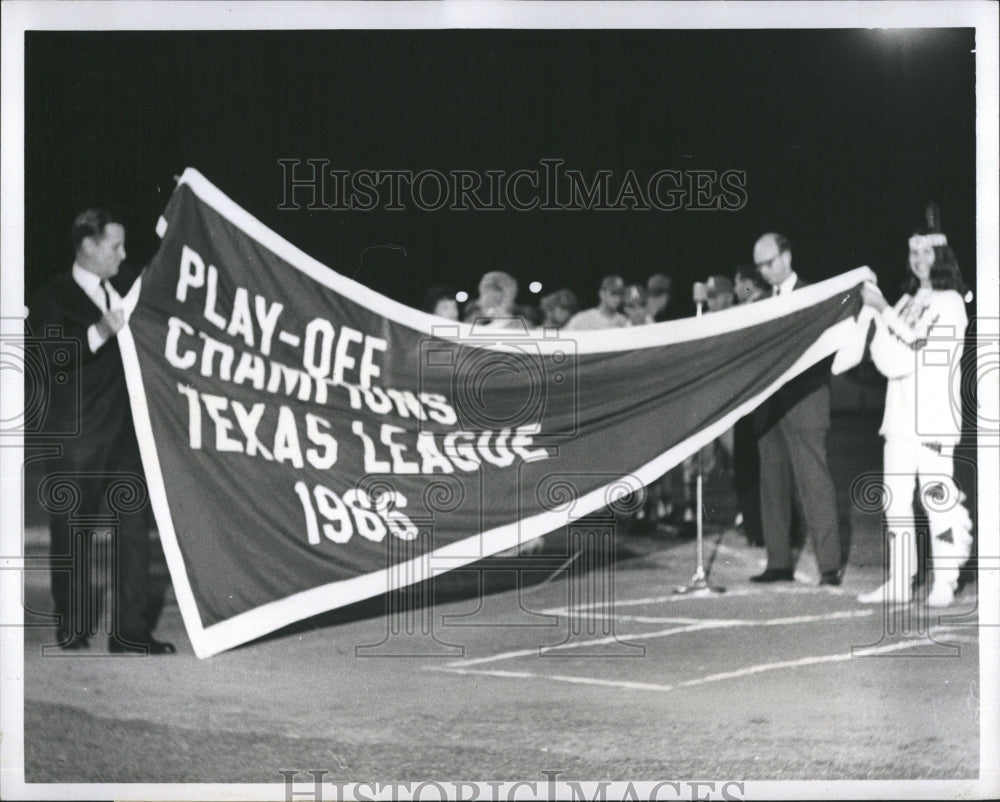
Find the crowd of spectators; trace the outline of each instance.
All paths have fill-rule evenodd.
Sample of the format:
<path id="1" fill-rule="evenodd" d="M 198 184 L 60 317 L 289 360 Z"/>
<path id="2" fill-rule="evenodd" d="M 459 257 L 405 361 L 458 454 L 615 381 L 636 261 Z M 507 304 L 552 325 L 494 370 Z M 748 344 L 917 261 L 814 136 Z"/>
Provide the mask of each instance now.
<path id="1" fill-rule="evenodd" d="M 503 271 L 489 271 L 480 278 L 477 297 L 469 298 L 456 288 L 445 285 L 436 285 L 428 289 L 424 297 L 424 311 L 449 320 L 503 327 L 522 326 L 533 328 L 542 326 L 581 330 L 630 327 L 683 318 L 694 315 L 694 305 L 687 309 L 673 297 L 673 279 L 661 273 L 650 275 L 645 283 L 638 282 L 627 285 L 622 277 L 614 274 L 603 277 L 597 288 L 597 304 L 583 309 L 576 293 L 568 288 L 561 288 L 539 297 L 538 302 L 518 302 L 519 286 L 515 277 Z M 731 305 L 735 299 L 734 280 L 727 277 L 717 276 L 710 280 L 720 283 L 714 294 L 720 304 Z"/>
<path id="2" fill-rule="evenodd" d="M 699 302 L 704 312 L 717 312 L 738 304 L 746 304 L 771 294 L 771 287 L 753 264 L 738 266 L 731 276 L 719 274 L 694 284 L 690 306 L 674 296 L 673 278 L 662 273 L 651 274 L 645 282 L 627 284 L 621 276 L 613 274 L 603 277 L 597 286 L 596 305 L 581 309 L 580 301 L 572 289 L 562 288 L 541 296 L 537 303 L 518 303 L 518 280 L 504 271 L 489 271 L 480 278 L 477 296 L 461 303 L 456 299 L 463 297 L 454 287 L 434 286 L 426 292 L 424 310 L 450 320 L 467 322 L 478 327 L 530 329 L 548 327 L 577 331 L 634 327 L 695 316 Z M 736 426 L 645 489 L 645 501 L 638 509 L 632 522 L 640 527 L 667 529 L 684 535 L 693 534 L 695 515 L 695 481 L 699 473 L 706 478 L 731 477 L 740 504 L 735 524 L 753 545 L 762 545 L 759 496 L 759 465 L 755 433 L 750 418 L 739 421 Z"/>

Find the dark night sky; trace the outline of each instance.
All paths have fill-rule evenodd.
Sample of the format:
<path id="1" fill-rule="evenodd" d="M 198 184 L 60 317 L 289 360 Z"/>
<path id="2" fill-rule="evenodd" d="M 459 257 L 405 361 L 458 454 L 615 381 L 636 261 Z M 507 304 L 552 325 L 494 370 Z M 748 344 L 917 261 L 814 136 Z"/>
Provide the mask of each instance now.
<path id="1" fill-rule="evenodd" d="M 507 269 L 525 286 L 530 279 L 575 289 L 590 306 L 600 276 L 614 271 L 636 281 L 657 270 L 673 274 L 685 302 L 691 282 L 748 261 L 755 236 L 773 228 L 791 237 L 799 274 L 814 281 L 867 262 L 879 273 L 891 299 L 906 267 L 906 236 L 921 219 L 924 201 L 935 199 L 968 281 L 975 276 L 975 43 L 972 29 L 929 31 L 689 31 L 541 30 L 218 32 L 28 32 L 26 39 L 26 293 L 72 260 L 68 230 L 74 213 L 91 204 L 110 205 L 126 214 L 131 260 L 146 262 L 155 250 L 154 224 L 173 188 L 172 176 L 191 165 L 266 224 L 320 261 L 398 300 L 417 306 L 427 285 L 445 281 L 473 290 L 480 274 L 491 269 Z M 647 176 L 659 169 L 746 170 L 748 203 L 738 211 L 309 211 L 280 211 L 283 188 L 279 159 L 325 158 L 340 169 L 534 170 L 548 156 L 589 174 L 601 169 Z"/>

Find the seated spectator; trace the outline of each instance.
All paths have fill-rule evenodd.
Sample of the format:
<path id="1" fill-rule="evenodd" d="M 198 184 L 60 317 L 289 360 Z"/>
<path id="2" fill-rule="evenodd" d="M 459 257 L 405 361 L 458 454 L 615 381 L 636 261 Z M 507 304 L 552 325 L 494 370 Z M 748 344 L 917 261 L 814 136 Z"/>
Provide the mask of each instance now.
<path id="1" fill-rule="evenodd" d="M 771 287 L 759 272 L 754 264 L 739 266 L 735 273 L 735 282 L 734 287 L 736 302 L 740 304 L 749 303 L 771 294 Z"/>
<path id="2" fill-rule="evenodd" d="M 678 317 L 670 304 L 672 297 L 672 280 L 667 276 L 661 273 L 650 275 L 646 286 L 648 299 L 646 309 L 654 322 L 661 322 Z"/>
<path id="3" fill-rule="evenodd" d="M 455 298 L 456 292 L 454 288 L 438 285 L 429 288 L 425 295 L 424 306 L 424 311 L 449 320 L 456 321 L 460 320 L 460 311 L 458 302 Z"/>
<path id="4" fill-rule="evenodd" d="M 574 293 L 568 289 L 560 289 L 542 298 L 540 304 L 543 315 L 542 325 L 560 328 L 566 325 L 569 320 L 578 310 L 578 302 Z"/>
<path id="5" fill-rule="evenodd" d="M 706 283 L 707 289 L 707 311 L 712 312 L 720 311 L 732 306 L 734 302 L 734 286 L 732 281 L 726 276 L 718 275 L 710 277 Z"/>
<path id="6" fill-rule="evenodd" d="M 601 283 L 599 291 L 599 305 L 595 307 L 579 312 L 572 317 L 564 328 L 567 330 L 593 330 L 626 327 L 630 324 L 628 320 L 621 312 L 624 296 L 624 282 L 620 276 L 612 275 L 604 278 Z"/>
<path id="7" fill-rule="evenodd" d="M 517 281 L 510 274 L 500 271 L 492 271 L 484 274 L 479 283 L 479 297 L 474 303 L 474 315 L 467 314 L 466 319 L 479 327 L 518 328 L 525 326 L 518 313 L 515 303 L 518 291 Z"/>
<path id="8" fill-rule="evenodd" d="M 527 328 L 532 329 L 538 328 L 542 323 L 543 319 L 543 315 L 539 307 L 533 304 L 519 304 L 514 307 L 514 314 L 522 319 Z"/>
<path id="9" fill-rule="evenodd" d="M 647 303 L 648 298 L 646 289 L 637 283 L 626 287 L 624 298 L 624 312 L 631 326 L 645 325 L 653 322 L 652 317 L 649 313 Z"/>

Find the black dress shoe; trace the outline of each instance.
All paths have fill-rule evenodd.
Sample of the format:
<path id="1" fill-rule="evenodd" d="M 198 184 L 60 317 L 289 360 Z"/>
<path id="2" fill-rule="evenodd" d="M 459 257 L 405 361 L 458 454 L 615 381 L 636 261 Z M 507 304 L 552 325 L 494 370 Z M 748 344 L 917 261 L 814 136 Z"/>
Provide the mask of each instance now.
<path id="1" fill-rule="evenodd" d="M 159 641 L 151 637 L 131 640 L 122 638 L 113 637 L 108 640 L 108 652 L 115 654 L 129 654 L 148 655 L 171 654 L 177 652 L 175 647 L 171 642 Z"/>
<path id="2" fill-rule="evenodd" d="M 773 569 L 769 568 L 760 574 L 750 578 L 750 582 L 761 583 L 770 583 L 780 581 L 794 581 L 794 573 L 792 569 Z"/>
<path id="3" fill-rule="evenodd" d="M 823 573 L 819 582 L 819 586 L 840 586 L 842 582 L 843 574 L 842 569 L 837 571 Z"/>

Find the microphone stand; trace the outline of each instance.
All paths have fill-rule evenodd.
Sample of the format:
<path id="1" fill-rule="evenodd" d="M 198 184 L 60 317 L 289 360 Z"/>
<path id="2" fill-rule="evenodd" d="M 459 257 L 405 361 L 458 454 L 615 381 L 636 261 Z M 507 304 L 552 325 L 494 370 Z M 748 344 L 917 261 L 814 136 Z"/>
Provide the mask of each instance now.
<path id="1" fill-rule="evenodd" d="M 674 589 L 675 594 L 700 594 L 721 593 L 725 592 L 725 587 L 709 585 L 704 568 L 703 523 L 703 467 L 702 452 L 699 447 L 697 455 L 696 496 L 696 570 L 688 585 L 679 586 Z M 698 299 L 696 303 L 696 317 L 701 318 L 703 311 L 704 300 Z"/>

